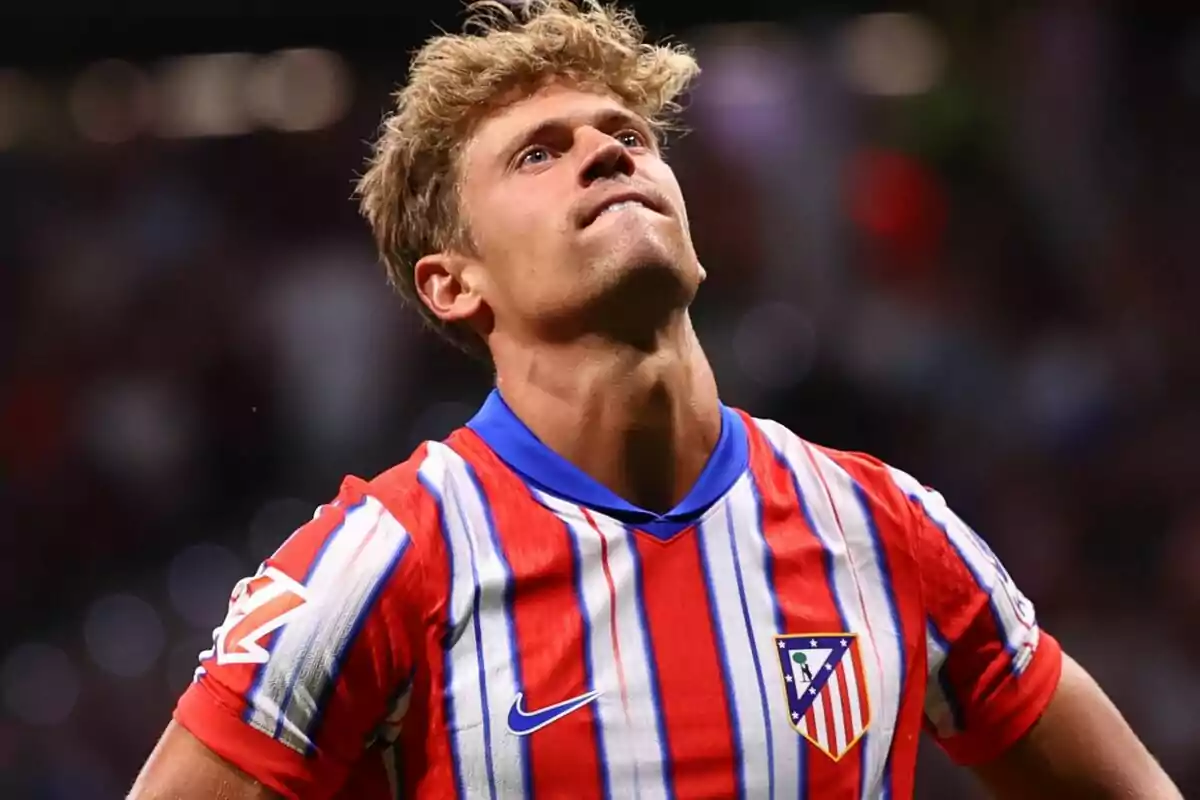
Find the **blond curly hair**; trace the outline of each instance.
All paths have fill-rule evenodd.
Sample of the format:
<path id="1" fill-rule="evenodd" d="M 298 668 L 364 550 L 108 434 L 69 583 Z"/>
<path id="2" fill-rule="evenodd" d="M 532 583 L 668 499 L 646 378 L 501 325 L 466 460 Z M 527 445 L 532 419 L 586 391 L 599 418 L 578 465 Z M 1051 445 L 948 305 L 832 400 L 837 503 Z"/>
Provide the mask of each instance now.
<path id="1" fill-rule="evenodd" d="M 459 157 L 475 126 L 488 113 L 551 82 L 558 79 L 580 88 L 610 93 L 646 121 L 657 136 L 672 128 L 680 106 L 678 98 L 700 69 L 690 51 L 682 45 L 646 43 L 644 30 L 631 12 L 590 0 L 526 0 L 515 7 L 493 0 L 470 3 L 462 34 L 443 34 L 430 39 L 412 58 L 407 82 L 394 93 L 395 109 L 386 116 L 357 189 L 362 213 L 370 225 L 390 282 L 404 300 L 415 304 L 429 324 L 469 352 L 480 353 L 483 344 L 466 331 L 445 326 L 416 296 L 413 267 L 422 256 L 446 250 L 471 251 L 470 234 L 459 211 Z"/>

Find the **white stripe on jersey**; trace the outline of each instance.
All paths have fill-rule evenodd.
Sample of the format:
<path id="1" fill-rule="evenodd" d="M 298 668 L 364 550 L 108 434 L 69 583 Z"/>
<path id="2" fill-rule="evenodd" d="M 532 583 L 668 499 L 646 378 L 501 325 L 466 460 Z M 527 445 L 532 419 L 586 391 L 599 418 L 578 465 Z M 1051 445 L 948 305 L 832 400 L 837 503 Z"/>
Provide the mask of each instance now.
<path id="1" fill-rule="evenodd" d="M 457 778 L 469 798 L 487 794 L 480 787 L 488 787 L 487 762 L 477 756 L 488 748 L 483 725 L 483 693 L 476 664 L 480 648 L 474 624 L 475 558 L 456 509 L 451 507 L 452 499 L 443 496 L 443 485 L 446 466 L 444 460 L 426 457 L 419 469 L 419 479 L 430 491 L 439 509 L 440 522 L 450 563 L 450 579 L 447 630 L 458 634 L 446 656 L 444 681 L 447 710 L 446 724 L 452 737 L 452 755 Z"/>
<path id="2" fill-rule="evenodd" d="M 824 698 L 824 694 L 818 694 L 811 707 L 813 712 L 815 733 L 818 744 L 824 749 L 830 749 L 830 744 L 828 734 L 828 726 L 826 718 Z"/>
<path id="3" fill-rule="evenodd" d="M 281 630 L 250 699 L 250 724 L 303 754 L 311 747 L 312 726 L 321 712 L 319 705 L 339 670 L 346 651 L 381 583 L 386 579 L 409 541 L 408 534 L 375 497 L 367 497 L 359 504 L 348 509 L 342 525 L 330 535 L 306 584 L 309 597 L 307 612 L 296 617 Z"/>
<path id="4" fill-rule="evenodd" d="M 990 606 L 1011 658 L 1013 672 L 1019 675 L 1029 663 L 1038 639 L 1038 629 L 1032 604 L 1018 589 L 991 550 L 975 532 L 949 508 L 941 494 L 924 486 L 909 474 L 894 468 L 888 468 L 892 478 L 902 492 L 919 503 L 931 521 L 944 532 L 951 545 L 960 556 L 982 591 L 988 594 Z"/>
<path id="5" fill-rule="evenodd" d="M 579 553 L 584 609 L 591 631 L 590 654 L 594 688 L 601 693 L 595 703 L 607 762 L 604 766 L 612 798 L 666 798 L 667 792 L 663 769 L 663 745 L 658 734 L 661 710 L 657 703 L 628 704 L 628 696 L 654 697 L 650 674 L 652 653 L 647 652 L 640 597 L 635 589 L 636 567 L 628 533 L 619 523 L 596 512 L 589 511 L 597 526 L 593 527 L 579 507 L 543 492 L 536 492 L 539 501 L 566 522 Z M 601 541 L 607 549 L 608 566 L 616 593 L 616 632 L 612 624 L 612 599 L 602 562 Z M 620 659 L 614 648 L 614 639 L 620 651 Z"/>
<path id="6" fill-rule="evenodd" d="M 871 714 L 863 756 L 864 766 L 863 798 L 875 798 L 878 794 L 891 744 L 902 689 L 899 678 L 903 663 L 903 652 L 884 585 L 884 577 L 875 556 L 872 537 L 847 475 L 827 458 L 814 459 L 807 445 L 787 429 L 772 421 L 755 419 L 756 424 L 783 458 L 795 478 L 802 502 L 808 508 L 815 532 L 832 559 L 832 580 L 835 598 L 851 632 L 861 633 L 858 640 L 864 667 Z M 821 463 L 822 473 L 817 472 L 815 463 Z"/>
<path id="7" fill-rule="evenodd" d="M 755 743 L 771 741 L 771 782 L 776 797 L 798 797 L 801 793 L 801 763 L 806 751 L 788 721 L 790 712 L 785 692 L 781 686 L 774 634 L 786 632 L 777 630 L 777 600 L 772 591 L 774 576 L 767 572 L 767 548 L 757 513 L 758 504 L 749 476 L 743 476 L 698 530 L 708 587 L 723 651 L 727 660 L 735 713 L 742 739 L 738 749 L 742 757 L 743 787 L 761 786 L 761 775 L 768 775 L 768 752 Z M 739 586 L 739 579 L 745 595 L 745 606 Z M 757 654 L 757 669 L 752 655 Z"/>
<path id="8" fill-rule="evenodd" d="M 449 447 L 432 441 L 419 472 L 441 491 L 440 502 L 455 576 L 450 594 L 455 623 L 464 622 L 464 635 L 453 647 L 446 681 L 453 705 L 457 760 L 466 797 L 488 796 L 494 782 L 495 797 L 517 797 L 525 795 L 522 739 L 508 734 L 505 723 L 510 706 L 522 688 L 517 684 L 514 666 L 514 635 L 505 602 L 512 576 L 495 544 L 485 501 L 464 460 Z M 471 608 L 478 591 L 478 610 Z M 480 775 L 491 766 L 491 775 Z"/>

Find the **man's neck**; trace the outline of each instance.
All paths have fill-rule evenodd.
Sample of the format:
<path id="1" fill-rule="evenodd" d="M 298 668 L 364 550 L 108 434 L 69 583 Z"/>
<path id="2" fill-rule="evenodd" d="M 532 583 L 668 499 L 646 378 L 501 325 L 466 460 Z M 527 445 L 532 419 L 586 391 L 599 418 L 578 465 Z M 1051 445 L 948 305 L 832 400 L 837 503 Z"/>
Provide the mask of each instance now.
<path id="1" fill-rule="evenodd" d="M 629 503 L 662 513 L 677 505 L 692 488 L 720 438 L 721 412 L 713 373 L 685 315 L 678 326 L 660 336 L 658 344 L 651 352 L 608 342 L 576 342 L 569 345 L 495 348 L 498 387 L 507 404 L 543 443 Z"/>

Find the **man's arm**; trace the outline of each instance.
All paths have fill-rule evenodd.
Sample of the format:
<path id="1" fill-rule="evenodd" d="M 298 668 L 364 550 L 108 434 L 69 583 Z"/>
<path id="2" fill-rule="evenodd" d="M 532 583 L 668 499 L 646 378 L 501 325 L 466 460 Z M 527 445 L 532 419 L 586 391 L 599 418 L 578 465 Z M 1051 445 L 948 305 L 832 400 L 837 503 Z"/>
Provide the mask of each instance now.
<path id="1" fill-rule="evenodd" d="M 1015 744 L 994 761 L 974 767 L 974 771 L 998 798 L 1070 800 L 1076 798 L 1126 800 L 1183 800 L 1180 792 L 1127 724 L 1117 709 L 1087 672 L 1071 658 L 1064 656 L 1062 676 L 1053 698 L 1038 722 Z"/>
<path id="2" fill-rule="evenodd" d="M 271 800 L 279 796 L 251 777 L 217 755 L 176 722 L 171 721 L 132 787 L 128 800 L 176 800 L 180 798 L 211 798 L 215 800 Z"/>

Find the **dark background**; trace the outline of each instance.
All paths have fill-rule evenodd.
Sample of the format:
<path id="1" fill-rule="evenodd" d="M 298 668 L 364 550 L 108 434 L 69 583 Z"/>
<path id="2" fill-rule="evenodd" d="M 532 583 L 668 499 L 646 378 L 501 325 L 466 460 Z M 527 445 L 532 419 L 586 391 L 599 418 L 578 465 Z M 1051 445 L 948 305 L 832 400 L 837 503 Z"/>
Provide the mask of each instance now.
<path id="1" fill-rule="evenodd" d="M 1035 4 L 637 3 L 651 30 L 695 44 L 704 70 L 687 112 L 693 133 L 672 143 L 671 157 L 687 194 L 699 251 L 710 275 L 694 312 L 727 400 L 829 446 L 870 451 L 935 486 L 993 544 L 1054 634 L 1095 674 L 1189 795 L 1200 792 L 1200 496 L 1200 268 L 1200 20 L 1179 7 L 1054 1 Z M 386 16 L 367 3 L 344 2 L 301 16 L 283 3 L 172 4 L 170 15 L 150 3 L 93 4 L 91 12 L 54 2 L 0 9 L 0 692 L 0 797 L 122 797 L 221 618 L 230 587 L 335 491 L 343 473 L 371 476 L 466 419 L 491 384 L 488 373 L 428 335 L 388 292 L 349 193 L 408 52 L 439 26 L 455 26 L 457 4 L 413 1 Z M 919 798 L 973 797 L 972 784 L 929 747 Z"/>

